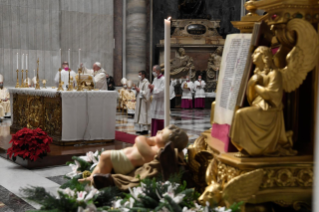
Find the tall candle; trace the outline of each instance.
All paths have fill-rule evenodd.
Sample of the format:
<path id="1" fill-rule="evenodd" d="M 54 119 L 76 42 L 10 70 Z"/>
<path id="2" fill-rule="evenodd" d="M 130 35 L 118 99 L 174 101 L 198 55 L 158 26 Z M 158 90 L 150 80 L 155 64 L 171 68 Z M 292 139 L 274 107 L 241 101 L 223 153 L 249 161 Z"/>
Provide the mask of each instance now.
<path id="1" fill-rule="evenodd" d="M 164 20 L 165 27 L 164 36 L 164 64 L 165 68 L 164 72 L 165 78 L 165 82 L 164 101 L 164 121 L 165 127 L 169 126 L 170 120 L 170 97 L 169 92 L 170 84 L 169 86 L 170 74 L 170 53 L 171 49 L 170 44 L 171 24 L 171 17 L 168 17 L 170 18 Z"/>
<path id="2" fill-rule="evenodd" d="M 70 60 L 70 48 L 68 51 L 68 57 L 69 69 L 71 65 Z"/>
<path id="3" fill-rule="evenodd" d="M 78 54 L 79 58 L 79 68 L 81 64 L 81 49 L 79 49 L 79 56 Z"/>
<path id="4" fill-rule="evenodd" d="M 23 71 L 24 65 L 23 67 L 24 59 L 24 54 L 22 54 L 22 66 L 21 67 Z"/>
<path id="5" fill-rule="evenodd" d="M 28 54 L 26 54 L 26 70 L 28 70 Z"/>
<path id="6" fill-rule="evenodd" d="M 18 62 L 19 64 L 18 60 L 18 56 L 19 54 L 17 52 L 17 71 L 18 69 Z"/>

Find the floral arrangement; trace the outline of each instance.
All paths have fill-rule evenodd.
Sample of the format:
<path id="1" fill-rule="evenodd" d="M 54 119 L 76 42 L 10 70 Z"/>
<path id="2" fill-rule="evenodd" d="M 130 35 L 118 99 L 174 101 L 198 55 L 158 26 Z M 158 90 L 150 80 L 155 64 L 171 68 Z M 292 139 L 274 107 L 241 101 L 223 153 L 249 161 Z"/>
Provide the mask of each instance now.
<path id="1" fill-rule="evenodd" d="M 50 143 L 52 143 L 52 138 L 48 136 L 46 132 L 45 132 L 39 128 L 33 130 L 28 128 L 24 128 L 20 130 L 15 134 L 13 135 L 11 140 L 10 143 L 12 143 L 12 147 L 7 150 L 7 154 L 11 158 L 12 156 L 15 161 L 16 157 L 20 157 L 24 159 L 30 159 L 31 161 L 35 161 L 39 158 L 41 158 L 47 154 L 50 150 Z"/>

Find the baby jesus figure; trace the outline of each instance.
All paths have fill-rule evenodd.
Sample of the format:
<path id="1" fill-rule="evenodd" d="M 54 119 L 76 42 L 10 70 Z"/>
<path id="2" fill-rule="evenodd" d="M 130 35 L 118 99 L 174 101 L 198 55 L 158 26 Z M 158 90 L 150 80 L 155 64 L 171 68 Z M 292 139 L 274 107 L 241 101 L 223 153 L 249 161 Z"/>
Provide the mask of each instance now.
<path id="1" fill-rule="evenodd" d="M 88 181 L 93 183 L 93 176 L 96 174 L 109 174 L 113 169 L 116 174 L 121 174 L 125 175 L 128 174 L 137 168 L 143 165 L 152 161 L 159 152 L 161 148 L 164 148 L 166 144 L 170 141 L 172 145 L 180 151 L 187 147 L 188 143 L 188 137 L 186 133 L 182 130 L 175 126 L 171 125 L 165 128 L 161 131 L 158 131 L 156 136 L 148 138 L 144 136 L 139 136 L 135 138 L 135 143 L 132 147 L 128 147 L 121 150 L 110 150 L 104 151 L 101 155 L 99 162 L 93 171 L 91 176 L 83 179 L 79 179 L 79 182 L 83 182 Z"/>

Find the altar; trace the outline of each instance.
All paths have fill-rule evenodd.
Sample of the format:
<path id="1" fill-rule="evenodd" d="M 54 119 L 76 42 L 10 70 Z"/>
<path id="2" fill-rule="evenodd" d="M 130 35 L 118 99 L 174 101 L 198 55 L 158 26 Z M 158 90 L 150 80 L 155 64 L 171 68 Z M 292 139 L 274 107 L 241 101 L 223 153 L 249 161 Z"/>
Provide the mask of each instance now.
<path id="1" fill-rule="evenodd" d="M 31 88 L 8 88 L 10 93 L 10 97 L 12 116 L 12 125 L 10 129 L 12 134 L 25 127 L 33 129 L 40 128 L 46 132 L 52 137 L 55 144 L 64 145 L 73 145 L 77 143 L 89 143 L 113 141 L 115 137 L 116 111 L 117 101 L 117 93 L 114 91 L 58 91 L 50 88 L 38 90 Z"/>

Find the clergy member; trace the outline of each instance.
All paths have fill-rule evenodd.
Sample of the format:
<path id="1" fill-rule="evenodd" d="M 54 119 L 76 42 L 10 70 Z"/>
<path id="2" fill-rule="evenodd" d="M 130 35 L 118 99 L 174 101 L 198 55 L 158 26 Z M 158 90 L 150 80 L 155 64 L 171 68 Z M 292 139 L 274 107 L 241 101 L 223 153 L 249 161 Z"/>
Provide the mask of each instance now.
<path id="1" fill-rule="evenodd" d="M 200 74 L 198 77 L 198 80 L 195 81 L 195 108 L 205 109 L 205 91 L 204 89 L 206 85 L 205 81 L 202 80 L 202 76 Z"/>
<path id="2" fill-rule="evenodd" d="M 101 90 L 108 90 L 108 88 L 106 78 L 107 73 L 106 72 L 102 67 L 100 62 L 95 62 L 93 65 L 92 69 L 87 69 L 85 66 L 84 68 L 82 63 L 81 66 L 82 69 L 84 74 L 88 74 L 94 76 L 94 80 L 95 88 Z"/>
<path id="3" fill-rule="evenodd" d="M 126 101 L 124 97 L 124 92 L 126 91 L 127 87 L 127 80 L 126 78 L 122 78 L 121 80 L 121 84 L 124 86 L 119 90 L 119 99 L 120 109 L 124 111 L 125 109 L 126 111 L 125 101 Z"/>
<path id="4" fill-rule="evenodd" d="M 158 131 L 162 130 L 164 127 L 164 96 L 165 82 L 164 77 L 161 72 L 161 69 L 159 65 L 155 65 L 153 68 L 153 73 L 154 79 L 153 84 L 149 84 L 149 88 L 152 95 L 153 96 L 150 110 L 151 118 L 151 136 L 155 136 L 157 132 Z"/>
<path id="5" fill-rule="evenodd" d="M 72 70 L 69 68 L 69 65 L 67 61 L 65 61 L 64 63 L 63 61 L 62 68 L 63 68 L 61 72 L 61 82 L 63 82 L 63 89 L 66 89 L 68 85 L 69 79 L 69 73 L 70 71 L 70 76 L 72 76 L 74 80 L 76 75 L 76 73 Z M 54 78 L 57 88 L 59 84 L 59 83 L 59 70 L 55 77 L 55 80 Z M 73 81 L 74 87 L 75 86 L 75 82 L 76 80 Z"/>
<path id="6" fill-rule="evenodd" d="M 186 77 L 186 81 L 183 82 L 181 86 L 182 90 L 182 100 L 181 107 L 184 109 L 192 109 L 193 107 L 192 97 L 192 93 L 194 88 L 194 85 L 192 81 L 190 81 L 190 79 L 188 75 Z"/>
<path id="7" fill-rule="evenodd" d="M 11 116 L 10 109 L 10 95 L 7 89 L 8 88 L 3 87 L 3 84 L 4 80 L 3 75 L 0 74 L 0 98 L 1 104 L 0 102 L 1 107 L 0 108 L 0 118 L 2 119 L 5 115 L 7 116 Z"/>
<path id="8" fill-rule="evenodd" d="M 143 70 L 139 72 L 139 76 L 138 76 L 140 80 L 138 84 L 138 88 L 136 85 L 135 88 L 137 94 L 136 103 L 136 110 L 135 115 L 134 122 L 136 133 L 144 135 L 148 134 L 148 133 L 150 126 L 151 121 L 149 112 L 150 104 L 150 91 L 149 87 L 150 83 L 149 82 L 147 78 L 146 80 L 146 72 Z"/>

